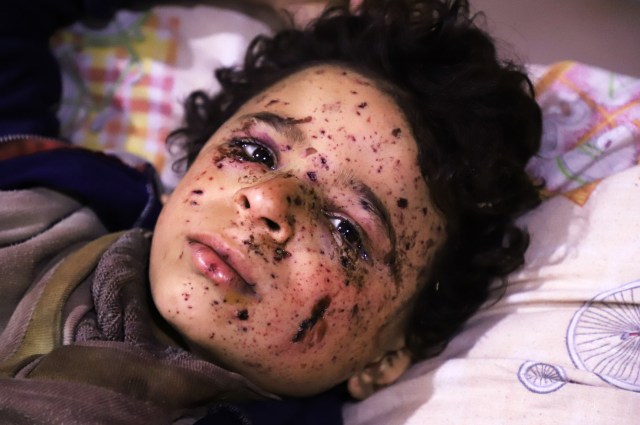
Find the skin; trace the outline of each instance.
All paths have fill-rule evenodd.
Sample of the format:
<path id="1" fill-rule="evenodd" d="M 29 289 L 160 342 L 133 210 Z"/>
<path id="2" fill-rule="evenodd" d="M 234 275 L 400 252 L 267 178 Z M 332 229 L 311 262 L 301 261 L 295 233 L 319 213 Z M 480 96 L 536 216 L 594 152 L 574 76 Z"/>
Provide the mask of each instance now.
<path id="1" fill-rule="evenodd" d="M 405 118 L 391 98 L 378 89 L 372 80 L 340 66 L 322 65 L 297 72 L 250 100 L 211 137 L 164 207 L 153 237 L 150 267 L 151 291 L 157 310 L 191 350 L 205 358 L 240 373 L 270 392 L 296 396 L 318 393 L 366 371 L 390 353 L 403 350 L 405 314 L 418 287 L 418 275 L 431 260 L 440 240 L 441 217 L 434 211 L 417 164 L 417 147 Z M 374 214 L 373 193 L 386 214 Z"/>

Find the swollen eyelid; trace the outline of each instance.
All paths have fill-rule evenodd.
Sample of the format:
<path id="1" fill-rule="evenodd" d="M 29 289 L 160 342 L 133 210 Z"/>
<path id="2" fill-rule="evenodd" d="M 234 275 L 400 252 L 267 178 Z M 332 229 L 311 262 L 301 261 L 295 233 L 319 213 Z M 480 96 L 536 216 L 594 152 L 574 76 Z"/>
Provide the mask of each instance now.
<path id="1" fill-rule="evenodd" d="M 268 147 L 264 144 L 257 140 L 252 138 L 238 138 L 231 141 L 231 146 L 239 150 L 238 155 L 244 160 L 252 162 L 261 163 L 271 169 L 275 169 L 277 165 L 276 155 L 273 153 L 272 149 Z"/>

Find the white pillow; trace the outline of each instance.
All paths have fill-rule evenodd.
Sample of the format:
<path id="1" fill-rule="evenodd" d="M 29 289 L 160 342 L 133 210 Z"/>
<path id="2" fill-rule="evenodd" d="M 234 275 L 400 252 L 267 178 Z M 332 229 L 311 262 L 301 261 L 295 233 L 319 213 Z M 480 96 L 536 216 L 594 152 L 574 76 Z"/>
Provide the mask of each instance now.
<path id="1" fill-rule="evenodd" d="M 364 402 L 348 405 L 344 410 L 346 425 L 438 424 L 545 424 L 582 425 L 612 423 L 628 424 L 637 423 L 640 414 L 640 251 L 640 166 L 606 178 L 595 188 L 585 205 L 581 206 L 565 197 L 554 197 L 520 221 L 531 231 L 531 243 L 524 268 L 511 276 L 506 294 L 496 304 L 486 307 L 471 319 L 463 331 L 439 357 L 415 365 L 400 383 L 379 392 Z"/>
<path id="2" fill-rule="evenodd" d="M 547 66 L 530 66 L 530 72 L 536 83 L 537 98 L 543 110 L 544 131 L 541 152 L 529 163 L 528 170 L 533 177 L 544 182 L 543 193 L 552 198 L 519 221 L 532 234 L 524 268 L 510 276 L 507 292 L 499 302 L 480 311 L 439 357 L 415 365 L 401 381 L 361 403 L 345 406 L 344 414 L 346 425 L 443 424 L 569 424 L 638 423 L 640 416 L 640 242 L 640 170 L 637 165 L 640 159 L 640 80 L 576 62 L 562 62 Z"/>

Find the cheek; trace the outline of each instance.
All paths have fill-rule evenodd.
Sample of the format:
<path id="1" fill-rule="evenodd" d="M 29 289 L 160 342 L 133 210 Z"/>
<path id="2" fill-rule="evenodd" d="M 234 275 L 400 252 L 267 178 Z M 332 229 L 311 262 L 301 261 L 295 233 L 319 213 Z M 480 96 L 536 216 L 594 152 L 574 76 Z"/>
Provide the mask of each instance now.
<path id="1" fill-rule="evenodd" d="M 402 263 L 402 268 L 406 268 L 407 273 L 415 272 L 422 269 L 426 266 L 427 270 L 430 270 L 435 256 L 444 239 L 442 220 L 434 209 L 425 203 L 419 204 L 414 208 L 406 208 L 406 204 L 411 207 L 411 204 L 403 198 L 399 198 L 398 203 L 405 206 L 405 208 L 398 208 L 400 214 L 402 214 L 406 225 L 402 230 L 398 236 L 399 258 Z M 405 277 L 402 281 L 406 281 Z"/>
<path id="2" fill-rule="evenodd" d="M 347 273 L 332 259 L 328 251 L 301 247 L 298 252 L 286 260 L 290 273 L 279 289 L 284 291 L 278 303 L 280 312 L 287 312 L 279 317 L 285 321 L 278 326 L 282 335 L 281 339 L 286 349 L 301 352 L 315 351 L 319 350 L 338 333 L 343 333 L 346 320 L 356 301 L 356 290 L 348 285 Z M 309 251 L 301 254 L 300 249 Z"/>
<path id="3" fill-rule="evenodd" d="M 360 336 L 369 334 L 376 326 L 378 318 L 387 314 L 387 307 L 394 304 L 395 296 L 392 283 L 379 285 L 376 279 L 367 279 L 355 286 L 353 275 L 337 264 L 329 263 L 328 265 L 320 264 L 302 274 L 304 285 L 296 298 L 299 304 L 305 306 L 298 310 L 304 312 L 296 319 L 291 348 L 297 352 L 329 352 L 334 360 L 344 357 L 344 354 L 351 351 L 353 341 Z M 314 299 L 313 303 L 309 303 L 308 299 Z"/>

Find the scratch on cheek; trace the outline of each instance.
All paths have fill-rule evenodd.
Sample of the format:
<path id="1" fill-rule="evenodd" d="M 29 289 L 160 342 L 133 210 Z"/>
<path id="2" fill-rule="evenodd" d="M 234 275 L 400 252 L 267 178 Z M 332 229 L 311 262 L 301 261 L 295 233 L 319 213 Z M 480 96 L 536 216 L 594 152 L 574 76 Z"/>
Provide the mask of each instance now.
<path id="1" fill-rule="evenodd" d="M 278 262 L 284 259 L 291 257 L 291 253 L 279 247 L 275 249 L 274 254 L 274 258 L 273 256 L 274 261 Z"/>
<path id="2" fill-rule="evenodd" d="M 313 339 L 310 343 L 320 342 L 326 333 L 327 325 L 323 318 L 326 311 L 331 303 L 331 298 L 327 295 L 322 298 L 315 304 L 309 317 L 300 322 L 298 330 L 292 339 L 292 342 L 297 343 L 303 340 L 307 336 L 308 332 L 312 330 L 318 325 Z"/>

